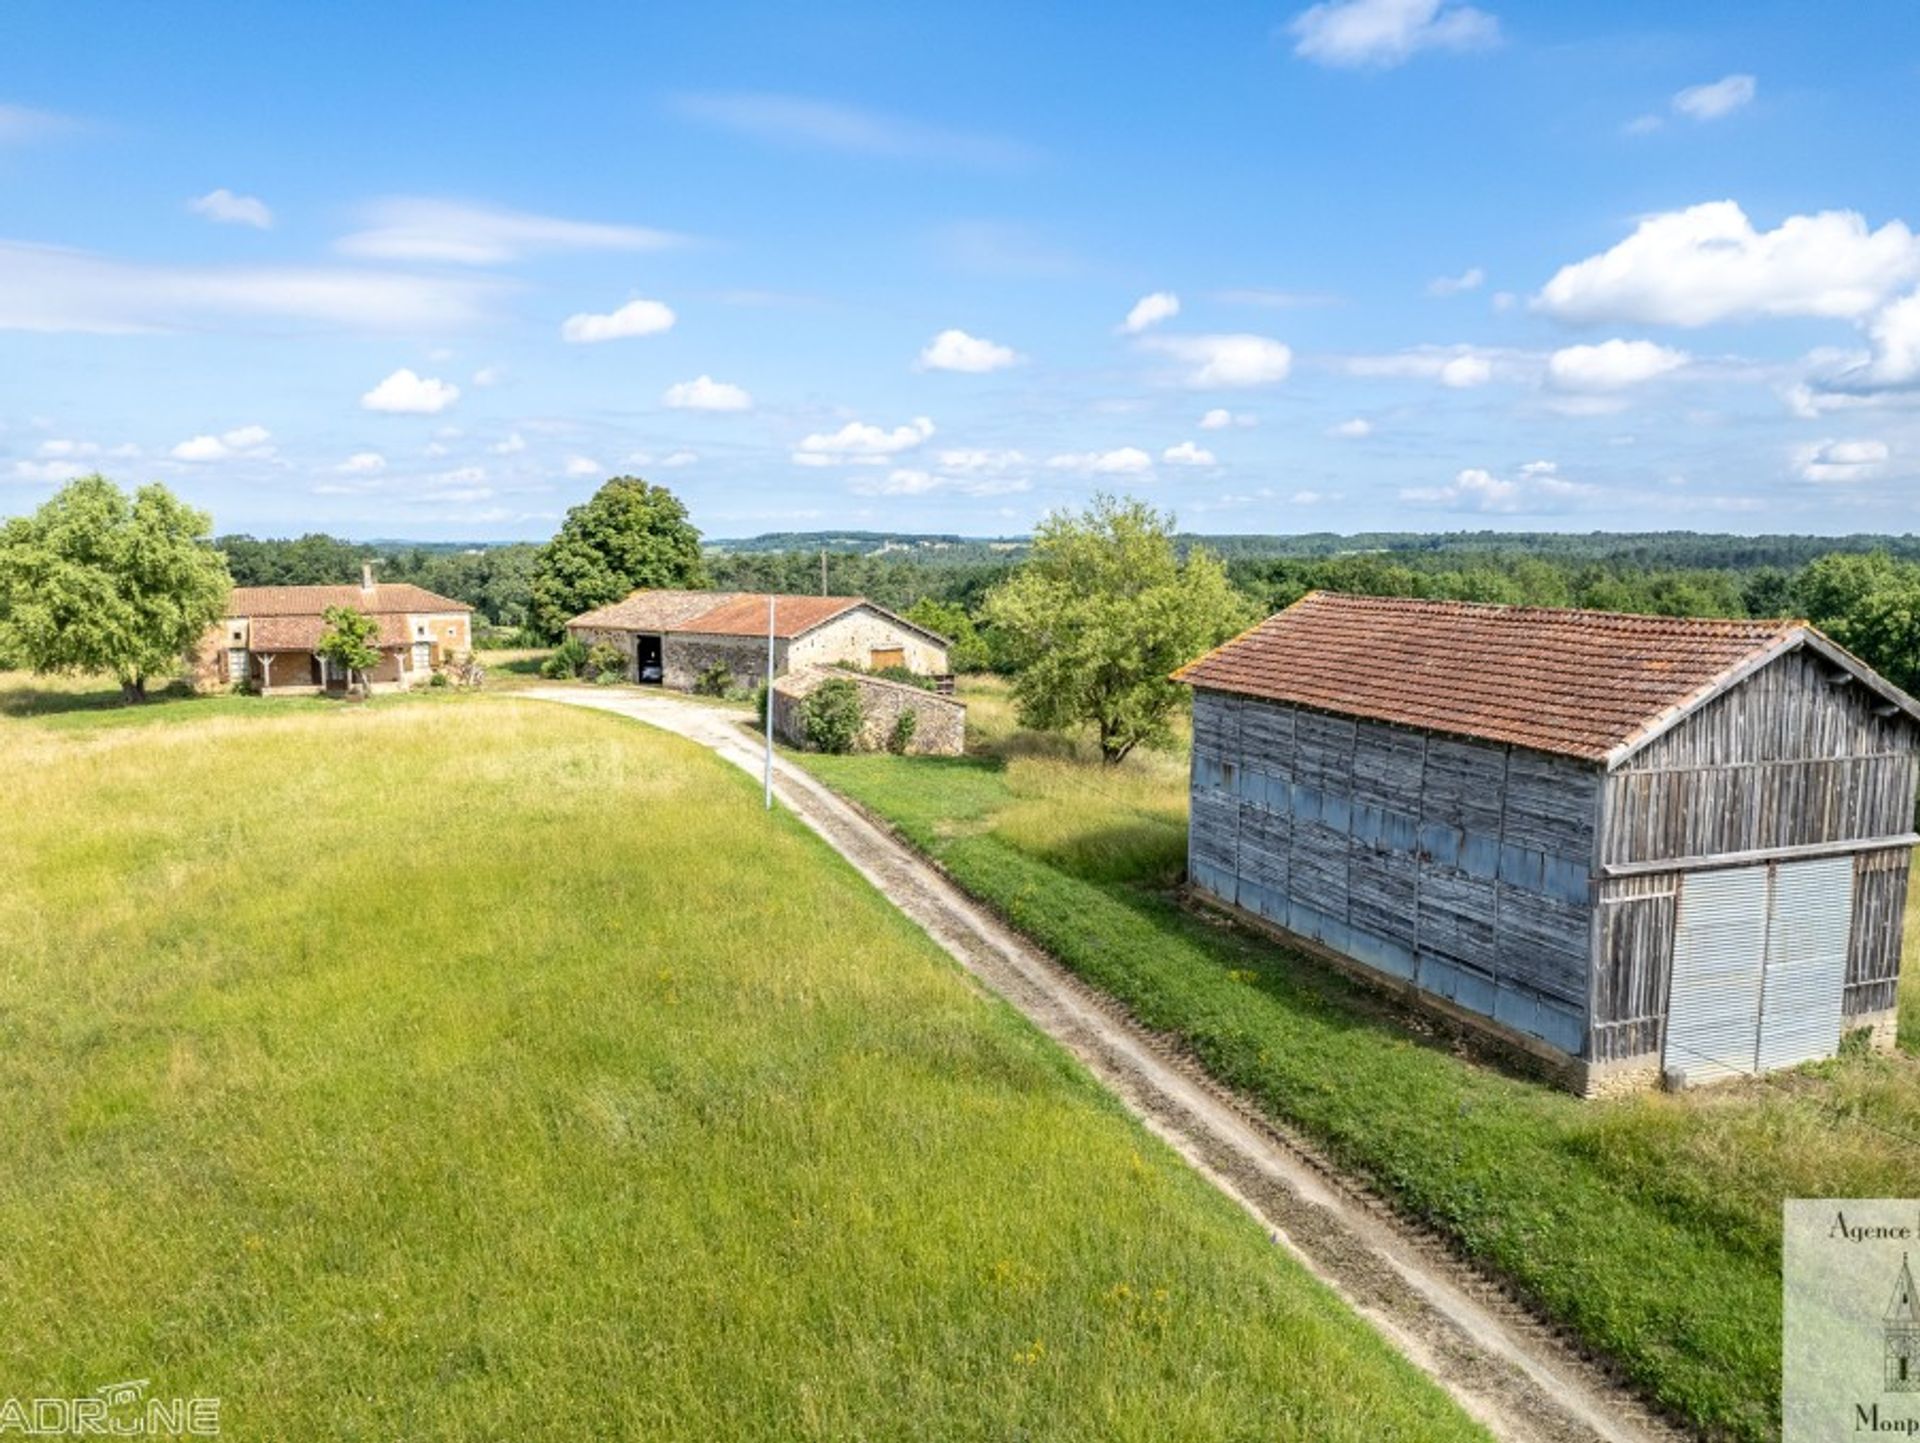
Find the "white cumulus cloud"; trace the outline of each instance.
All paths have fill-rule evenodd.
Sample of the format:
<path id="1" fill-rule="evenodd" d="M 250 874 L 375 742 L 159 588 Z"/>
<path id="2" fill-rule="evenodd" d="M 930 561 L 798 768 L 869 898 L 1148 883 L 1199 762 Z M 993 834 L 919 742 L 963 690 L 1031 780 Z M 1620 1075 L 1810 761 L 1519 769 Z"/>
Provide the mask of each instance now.
<path id="1" fill-rule="evenodd" d="M 256 424 L 237 428 L 218 434 L 198 435 L 175 445 L 169 453 L 175 460 L 190 462 L 214 462 L 238 459 L 265 459 L 273 456 L 274 449 L 270 442 L 270 431 Z"/>
<path id="2" fill-rule="evenodd" d="M 1476 265 L 1457 275 L 1436 277 L 1428 283 L 1427 290 L 1429 294 L 1438 297 L 1448 297 L 1480 288 L 1485 282 L 1485 271 Z"/>
<path id="3" fill-rule="evenodd" d="M 1858 212 L 1831 211 L 1789 217 L 1772 231 L 1757 231 L 1737 203 L 1720 200 L 1643 218 L 1632 234 L 1607 251 L 1560 269 L 1534 299 L 1534 307 L 1562 320 L 1585 323 L 1616 322 L 1694 326 L 1764 316 L 1809 316 L 1856 319 L 1879 307 L 1894 290 L 1920 274 L 1920 243 L 1905 224 L 1894 220 L 1871 232 Z"/>
<path id="4" fill-rule="evenodd" d="M 1643 340 L 1612 339 L 1598 344 L 1578 345 L 1557 350 L 1548 359 L 1548 374 L 1556 386 L 1575 391 L 1617 391 L 1685 367 L 1689 359 L 1687 353 Z"/>
<path id="5" fill-rule="evenodd" d="M 1163 450 L 1161 459 L 1168 464 L 1187 466 L 1212 466 L 1218 463 L 1215 454 L 1189 440 L 1170 446 Z"/>
<path id="6" fill-rule="evenodd" d="M 1796 466 L 1805 479 L 1815 482 L 1848 482 L 1869 478 L 1880 470 L 1891 456 L 1891 449 L 1886 442 L 1879 440 L 1840 440 L 1828 439 L 1799 448 L 1795 456 Z"/>
<path id="7" fill-rule="evenodd" d="M 1686 88 L 1674 95 L 1672 105 L 1676 112 L 1694 119 L 1703 121 L 1719 119 L 1752 103 L 1757 91 L 1757 83 L 1754 76 L 1747 74 L 1731 74 L 1718 81 Z"/>
<path id="8" fill-rule="evenodd" d="M 269 229 L 274 224 L 271 209 L 259 198 L 237 194 L 225 188 L 219 188 L 187 202 L 189 210 L 217 223 L 244 225 L 260 229 Z"/>
<path id="9" fill-rule="evenodd" d="M 1327 0 L 1298 15 L 1287 27 L 1295 39 L 1295 54 L 1323 65 L 1342 68 L 1390 68 L 1404 63 L 1422 50 L 1471 50 L 1496 44 L 1501 34 L 1495 16 L 1468 5 L 1439 0 Z"/>
<path id="10" fill-rule="evenodd" d="M 1233 412 L 1226 408 L 1211 408 L 1202 415 L 1198 423 L 1201 430 L 1220 430 L 1232 428 L 1251 428 L 1258 424 L 1257 414 L 1250 412 Z"/>
<path id="11" fill-rule="evenodd" d="M 360 403 L 364 409 L 391 414 L 437 414 L 452 405 L 460 396 L 460 388 L 452 383 L 436 378 L 423 378 L 409 368 L 402 368 L 392 373 L 361 397 Z"/>
<path id="12" fill-rule="evenodd" d="M 1177 316 L 1181 308 L 1177 295 L 1170 292 L 1154 292 L 1140 298 L 1129 311 L 1120 328 L 1124 333 L 1138 334 L 1163 321 Z"/>
<path id="13" fill-rule="evenodd" d="M 1364 418 L 1356 417 L 1337 423 L 1329 428 L 1327 434 L 1332 437 L 1340 439 L 1359 439 L 1369 436 L 1374 428 L 1372 422 Z"/>
<path id="14" fill-rule="evenodd" d="M 1186 382 L 1196 388 L 1249 388 L 1283 382 L 1291 371 L 1292 351 L 1287 345 L 1267 337 L 1251 334 L 1220 334 L 1216 335 L 1152 337 L 1141 343 L 1193 365 Z"/>
<path id="15" fill-rule="evenodd" d="M 383 455 L 368 450 L 351 454 L 334 469 L 343 474 L 365 476 L 377 474 L 385 470 L 387 463 Z"/>
<path id="16" fill-rule="evenodd" d="M 597 460 L 579 455 L 573 455 L 568 457 L 564 465 L 565 474 L 570 477 L 589 477 L 603 474 L 603 468 Z"/>
<path id="17" fill-rule="evenodd" d="M 561 330 L 563 340 L 572 343 L 593 343 L 665 332 L 675 324 L 676 316 L 672 309 L 663 303 L 648 299 L 636 299 L 607 314 L 577 313 L 564 320 Z"/>
<path id="18" fill-rule="evenodd" d="M 670 385 L 662 395 L 663 404 L 673 409 L 719 412 L 745 411 L 752 407 L 752 398 L 746 390 L 734 384 L 716 381 L 710 375 L 702 374 L 695 379 Z"/>
<path id="19" fill-rule="evenodd" d="M 503 455 L 517 454 L 526 450 L 527 444 L 524 438 L 519 432 L 515 431 L 499 441 L 492 444 L 489 448 L 494 454 Z"/>
<path id="20" fill-rule="evenodd" d="M 987 373 L 1017 365 L 1022 358 L 1012 349 L 958 329 L 946 329 L 936 335 L 920 352 L 917 363 L 918 369 L 971 373 Z"/>
<path id="21" fill-rule="evenodd" d="M 1344 363 L 1344 369 L 1353 376 L 1383 379 L 1430 379 L 1452 389 L 1469 389 L 1487 384 L 1494 376 L 1494 354 L 1465 345 L 1450 347 L 1430 346 L 1384 355 L 1350 357 Z"/>
<path id="22" fill-rule="evenodd" d="M 797 464 L 811 466 L 842 464 L 881 464 L 895 456 L 918 447 L 934 434 L 935 425 L 929 418 L 921 417 L 890 430 L 871 424 L 851 420 L 836 432 L 809 434 L 794 446 L 790 458 Z"/>

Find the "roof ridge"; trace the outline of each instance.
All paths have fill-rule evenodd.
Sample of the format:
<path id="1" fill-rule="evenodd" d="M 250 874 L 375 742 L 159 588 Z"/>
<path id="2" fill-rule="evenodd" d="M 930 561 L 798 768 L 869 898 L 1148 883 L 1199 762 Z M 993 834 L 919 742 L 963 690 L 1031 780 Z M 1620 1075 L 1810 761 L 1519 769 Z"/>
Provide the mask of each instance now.
<path id="1" fill-rule="evenodd" d="M 1616 611 L 1595 608 L 1559 607 L 1529 603 L 1476 602 L 1458 599 L 1390 596 L 1317 588 L 1306 593 L 1279 614 L 1314 599 L 1343 603 L 1359 603 L 1384 609 L 1443 610 L 1610 623 L 1641 622 L 1690 628 L 1737 626 L 1766 629 L 1779 633 L 1798 627 L 1809 627 L 1812 623 L 1800 618 L 1702 617 Z"/>

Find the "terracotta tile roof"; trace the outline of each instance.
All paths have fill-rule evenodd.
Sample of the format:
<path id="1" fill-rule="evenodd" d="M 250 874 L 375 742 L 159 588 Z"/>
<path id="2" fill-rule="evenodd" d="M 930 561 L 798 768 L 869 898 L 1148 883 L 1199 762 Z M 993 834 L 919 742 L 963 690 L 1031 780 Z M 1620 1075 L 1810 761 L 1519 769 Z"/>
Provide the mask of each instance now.
<path id="1" fill-rule="evenodd" d="M 248 649 L 255 652 L 313 651 L 327 628 L 323 618 L 317 615 L 261 616 L 253 620 L 249 630 Z M 376 645 L 382 648 L 406 646 L 411 640 L 404 615 L 388 613 L 377 616 Z"/>
<path id="2" fill-rule="evenodd" d="M 382 583 L 368 591 L 356 584 L 320 586 L 235 587 L 230 596 L 228 615 L 237 617 L 318 616 L 329 607 L 344 606 L 371 614 L 444 613 L 469 613 L 472 607 L 408 583 Z"/>
<path id="3" fill-rule="evenodd" d="M 710 635 L 766 636 L 768 629 L 768 597 L 764 593 L 733 596 L 710 609 L 683 621 L 676 627 L 677 631 Z M 865 603 L 862 597 L 776 596 L 774 634 L 782 638 L 796 637 Z"/>
<path id="4" fill-rule="evenodd" d="M 574 617 L 568 627 L 618 629 L 700 635 L 763 636 L 767 635 L 767 593 L 711 592 L 645 588 L 620 601 Z M 858 596 L 778 595 L 774 634 L 785 639 L 795 638 L 854 609 L 863 606 L 943 647 L 951 644 L 948 639 Z"/>
<path id="5" fill-rule="evenodd" d="M 1277 700 L 1327 711 L 1597 760 L 1638 737 L 1672 708 L 1700 697 L 1731 670 L 1810 627 L 1795 621 L 1691 619 L 1314 593 L 1180 670 L 1175 677 L 1196 687 Z"/>
<path id="6" fill-rule="evenodd" d="M 642 589 L 621 600 L 572 618 L 568 626 L 599 627 L 663 632 L 682 629 L 681 623 L 724 602 L 736 599 L 742 593 L 661 589 Z M 761 602 L 764 622 L 764 596 Z"/>

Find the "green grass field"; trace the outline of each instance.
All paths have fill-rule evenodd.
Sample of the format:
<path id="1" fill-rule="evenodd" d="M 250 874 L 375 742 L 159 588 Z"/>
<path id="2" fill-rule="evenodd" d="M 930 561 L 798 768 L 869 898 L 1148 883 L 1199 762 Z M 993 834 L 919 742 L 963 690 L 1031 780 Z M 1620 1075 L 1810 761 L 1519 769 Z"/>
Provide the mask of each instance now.
<path id="1" fill-rule="evenodd" d="M 1481 1436 L 1454 1407 L 1012 1011 L 988 997 L 796 821 L 762 813 L 753 783 L 695 747 L 610 717 L 488 697 L 381 698 L 363 706 L 228 698 L 105 711 L 0 678 L 0 747 L 12 788 L 0 822 L 0 1116 L 0 1396 L 79 1395 L 121 1378 L 150 1378 L 154 1394 L 223 1398 L 223 1436 L 239 1439 L 1455 1439 Z"/>
<path id="2" fill-rule="evenodd" d="M 810 756 L 804 760 L 823 779 L 886 818 L 1061 960 L 1126 1003 L 1146 1024 L 1180 1036 L 1211 1071 L 1319 1140 L 1332 1154 L 1522 1288 L 1696 1428 L 1721 1436 L 1765 1440 L 1778 1431 L 1780 1199 L 1787 1196 L 1920 1196 L 1920 1061 L 1911 1056 L 1848 1058 L 1760 1084 L 1590 1104 L 1478 1063 L 1384 1011 L 1373 996 L 1278 946 L 1181 909 L 1170 895 L 1185 863 L 1186 757 L 1152 754 L 1106 770 L 1063 741 L 1018 732 L 1003 687 L 988 680 L 967 687 L 973 741 L 986 755 L 957 760 Z M 1920 1046 L 1920 977 L 1909 975 L 1903 995 L 1904 1045 Z"/>

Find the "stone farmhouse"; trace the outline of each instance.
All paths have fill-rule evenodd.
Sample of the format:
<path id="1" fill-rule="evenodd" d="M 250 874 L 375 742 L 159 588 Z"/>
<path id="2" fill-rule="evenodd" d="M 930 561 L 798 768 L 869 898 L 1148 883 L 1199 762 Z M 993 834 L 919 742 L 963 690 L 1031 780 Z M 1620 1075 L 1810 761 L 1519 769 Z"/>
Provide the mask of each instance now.
<path id="1" fill-rule="evenodd" d="M 1668 618 L 1313 593 L 1178 673 L 1195 690 L 1189 877 L 1198 896 L 1535 1058 L 1583 1094 L 1753 1075 L 1833 1055 L 1848 1031 L 1892 1047 L 1920 759 L 1920 705 L 1805 622 Z"/>
<path id="2" fill-rule="evenodd" d="M 324 611 L 344 606 L 375 618 L 378 628 L 375 641 L 382 658 L 366 676 L 374 691 L 404 690 L 426 682 L 435 669 L 472 650 L 471 607 L 411 584 L 376 583 L 368 565 L 359 585 L 239 587 L 232 591 L 225 618 L 210 628 L 192 659 L 192 677 L 200 687 L 247 683 L 263 694 L 315 694 L 346 689 L 347 678 L 314 652 L 326 628 Z"/>
<path id="3" fill-rule="evenodd" d="M 610 643 L 628 657 L 632 681 L 692 691 L 702 678 L 723 670 L 729 687 L 746 690 L 766 679 L 770 596 L 760 593 L 643 589 L 616 603 L 582 614 L 567 624 L 567 633 L 588 645 Z M 861 597 L 778 595 L 773 600 L 774 671 L 777 676 L 806 665 L 850 664 L 870 671 L 898 666 L 926 676 L 948 673 L 948 640 Z"/>

